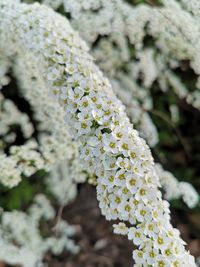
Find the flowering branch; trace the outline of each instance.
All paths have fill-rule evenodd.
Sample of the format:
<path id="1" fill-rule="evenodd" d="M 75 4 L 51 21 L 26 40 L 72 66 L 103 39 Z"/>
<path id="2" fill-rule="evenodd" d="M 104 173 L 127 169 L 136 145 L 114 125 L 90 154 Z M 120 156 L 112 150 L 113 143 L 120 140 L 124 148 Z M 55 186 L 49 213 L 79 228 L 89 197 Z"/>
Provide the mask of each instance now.
<path id="1" fill-rule="evenodd" d="M 138 132 L 134 130 L 124 111 L 124 107 L 113 93 L 110 83 L 105 79 L 88 54 L 86 45 L 71 28 L 67 20 L 45 7 L 38 4 L 32 5 L 20 4 L 15 1 L 0 0 L 0 48 L 5 56 L 15 58 L 15 69 L 24 63 L 24 68 L 17 70 L 18 78 L 22 80 L 29 78 L 30 74 L 25 72 L 25 66 L 33 69 L 36 74 L 40 73 L 48 82 L 53 97 L 63 106 L 66 116 L 65 120 L 71 135 L 79 144 L 79 152 L 88 171 L 97 175 L 97 195 L 102 213 L 108 219 L 118 219 L 123 222 L 129 222 L 131 225 L 130 229 L 124 225 L 124 232 L 139 248 L 132 253 L 136 262 L 135 266 L 195 266 L 194 259 L 185 249 L 178 230 L 174 229 L 170 223 L 168 203 L 162 200 L 161 194 L 158 189 L 159 183 L 154 167 L 152 156 L 144 140 L 139 137 Z M 27 61 L 26 56 L 30 56 L 31 61 Z M 114 229 L 121 229 L 121 224 Z M 45 102 L 48 103 L 48 97 Z"/>

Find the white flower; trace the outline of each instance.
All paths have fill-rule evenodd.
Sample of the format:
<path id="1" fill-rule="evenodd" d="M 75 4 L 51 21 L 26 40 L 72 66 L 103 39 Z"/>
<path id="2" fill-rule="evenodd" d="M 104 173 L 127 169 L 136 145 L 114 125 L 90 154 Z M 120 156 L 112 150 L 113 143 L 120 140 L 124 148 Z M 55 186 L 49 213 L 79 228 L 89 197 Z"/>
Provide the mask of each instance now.
<path id="1" fill-rule="evenodd" d="M 118 234 L 125 235 L 128 233 L 128 227 L 123 223 L 118 223 L 120 224 L 115 224 L 113 225 L 114 229 L 114 233 Z"/>
<path id="2" fill-rule="evenodd" d="M 129 148 L 130 140 L 127 138 L 124 139 L 119 141 L 119 150 L 126 158 L 128 155 L 128 151 L 131 149 Z"/>
<path id="3" fill-rule="evenodd" d="M 157 255 L 156 261 L 154 265 L 156 267 L 171 267 L 171 265 L 170 261 L 169 261 L 163 256 L 159 255 L 158 257 Z"/>
<path id="4" fill-rule="evenodd" d="M 154 239 L 155 239 L 159 232 L 159 228 L 156 224 L 155 222 L 151 221 L 147 222 L 145 222 L 144 229 L 144 234 L 148 236 L 153 238 Z"/>
<path id="5" fill-rule="evenodd" d="M 135 245 L 139 245 L 144 242 L 145 242 L 146 237 L 145 236 L 143 233 L 143 229 L 138 229 L 134 227 L 130 227 L 132 228 L 129 228 L 128 233 L 128 238 L 129 240 L 133 240 L 133 241 Z"/>
<path id="6" fill-rule="evenodd" d="M 122 169 L 131 170 L 131 166 L 132 167 L 129 159 L 127 158 L 118 157 L 117 160 L 116 165 Z"/>
<path id="7" fill-rule="evenodd" d="M 110 207 L 113 209 L 117 209 L 118 205 L 124 201 L 124 200 L 120 195 L 114 194 L 111 193 L 111 195 L 110 193 L 108 197 L 110 201 Z"/>
<path id="8" fill-rule="evenodd" d="M 107 186 L 108 190 L 110 189 L 108 188 L 113 188 L 115 184 L 115 172 L 113 171 L 108 171 L 104 172 L 102 179 L 101 177 L 101 182 L 102 184 Z"/>
<path id="9" fill-rule="evenodd" d="M 141 177 L 140 177 L 135 174 L 129 174 L 131 175 L 127 175 L 126 181 L 126 185 L 128 189 L 129 189 L 132 194 L 135 194 L 138 190 L 141 187 L 142 183 Z"/>
<path id="10" fill-rule="evenodd" d="M 118 153 L 118 148 L 117 144 L 118 145 L 116 140 L 112 137 L 109 135 L 105 133 L 104 135 L 103 133 L 103 138 L 104 148 L 106 152 L 112 152 L 114 154 Z"/>
<path id="11" fill-rule="evenodd" d="M 130 204 L 128 204 L 130 203 L 126 201 L 122 201 L 118 206 L 117 209 L 121 216 L 124 220 L 128 220 L 129 217 L 132 211 L 132 208 Z"/>
<path id="12" fill-rule="evenodd" d="M 68 91 L 68 95 L 69 99 L 75 102 L 75 103 L 80 101 L 80 100 L 84 94 L 84 91 L 79 87 L 75 87 L 75 89 L 69 88 Z"/>
<path id="13" fill-rule="evenodd" d="M 133 258 L 137 264 L 141 264 L 142 267 L 143 263 L 145 263 L 144 254 L 145 253 L 141 250 L 134 250 L 133 253 Z"/>
<path id="14" fill-rule="evenodd" d="M 150 217 L 151 219 L 150 214 L 150 210 L 148 206 L 146 206 L 142 203 L 138 204 L 136 207 L 135 214 L 136 218 L 139 222 L 143 222 L 145 221 L 147 222 L 151 220 Z"/>
<path id="15" fill-rule="evenodd" d="M 103 165 L 106 171 L 107 170 L 114 170 L 116 171 L 118 167 L 116 163 L 116 159 L 113 157 L 114 158 L 106 156 L 105 156 L 103 161 Z"/>
<path id="16" fill-rule="evenodd" d="M 164 234 L 158 234 L 158 236 L 153 240 L 155 240 L 154 244 L 154 248 L 157 249 L 159 249 L 164 252 L 168 247 L 170 245 L 170 241 L 166 234 L 162 233 Z"/>
<path id="17" fill-rule="evenodd" d="M 120 170 L 116 172 L 115 179 L 115 185 L 122 187 L 125 187 L 126 185 L 126 181 L 128 174 L 128 173 L 124 171 L 126 170 L 121 170 L 120 168 Z"/>
<path id="18" fill-rule="evenodd" d="M 75 127 L 78 131 L 78 135 L 81 136 L 81 135 L 89 133 L 91 129 L 92 123 L 93 122 L 86 120 L 82 120 L 84 121 L 77 122 L 75 125 Z"/>
<path id="19" fill-rule="evenodd" d="M 159 250 L 157 250 L 153 248 L 151 247 L 153 246 L 145 246 L 145 257 L 148 264 L 154 266 L 154 265 L 156 262 L 157 258 L 159 254 Z"/>

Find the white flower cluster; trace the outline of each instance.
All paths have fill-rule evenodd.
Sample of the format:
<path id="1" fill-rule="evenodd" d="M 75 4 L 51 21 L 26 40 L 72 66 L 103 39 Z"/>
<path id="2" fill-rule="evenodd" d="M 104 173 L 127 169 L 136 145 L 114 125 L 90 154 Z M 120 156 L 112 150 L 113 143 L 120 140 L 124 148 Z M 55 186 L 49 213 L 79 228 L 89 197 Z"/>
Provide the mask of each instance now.
<path id="1" fill-rule="evenodd" d="M 79 31 L 82 37 L 90 43 L 91 51 L 101 68 L 110 78 L 112 83 L 114 83 L 113 89 L 128 108 L 131 101 L 135 102 L 137 106 L 137 112 L 143 115 L 139 117 L 132 112 L 128 112 L 129 116 L 138 129 L 141 130 L 141 134 L 148 142 L 149 146 L 155 146 L 158 142 L 158 135 L 157 130 L 146 110 L 152 107 L 151 99 L 145 88 L 143 88 L 133 81 L 133 77 L 126 73 L 125 78 L 122 70 L 131 60 L 127 38 L 133 35 L 133 33 L 128 36 L 128 27 L 124 17 L 130 16 L 130 12 L 126 13 L 131 7 L 123 2 L 119 1 L 94 0 L 90 1 L 71 1 L 67 0 L 57 1 L 48 0 L 43 2 L 56 9 L 62 4 L 63 4 L 66 14 L 70 13 L 72 25 Z M 144 71 L 146 75 L 147 83 L 151 83 L 148 79 L 152 80 L 156 73 L 156 68 L 152 58 L 153 56 L 153 50 L 148 49 L 143 57 L 143 63 L 138 65 L 139 57 L 137 60 L 137 64 L 134 65 L 135 69 L 130 73 L 139 76 L 139 69 L 145 67 Z M 138 56 L 142 57 L 143 52 L 138 52 Z M 121 93 L 119 91 L 116 81 L 119 85 Z M 127 99 L 123 97 L 123 94 L 127 95 Z M 98 37 L 101 40 L 96 44 Z M 145 131 L 142 130 L 145 126 Z"/>
<path id="2" fill-rule="evenodd" d="M 30 140 L 33 130 L 32 126 L 28 119 L 27 115 L 20 112 L 10 100 L 6 99 L 1 95 L 1 112 L 0 116 L 1 122 L 1 130 L 4 140 L 3 145 L 8 142 L 8 134 L 11 126 L 14 124 L 20 125 L 24 137 L 29 139 L 24 145 L 18 146 L 11 146 L 8 156 L 2 150 L 0 156 L 1 160 L 0 167 L 0 181 L 4 186 L 11 187 L 15 186 L 21 181 L 22 175 L 29 176 L 39 170 L 52 171 L 45 179 L 49 190 L 54 196 L 60 205 L 65 205 L 75 197 L 77 193 L 76 184 L 85 181 L 88 175 L 82 168 L 80 163 L 77 165 L 77 147 L 69 136 L 63 123 L 64 117 L 64 110 L 50 99 L 47 106 L 46 102 L 49 92 L 48 85 L 44 83 L 43 79 L 40 79 L 40 74 L 38 73 L 36 78 L 34 78 L 35 73 L 29 63 L 29 58 L 24 56 L 24 60 L 27 60 L 27 65 L 20 66 L 20 62 L 12 69 L 17 73 L 24 66 L 24 70 L 29 71 L 29 79 L 19 79 L 21 88 L 20 89 L 26 99 L 30 103 L 37 121 L 39 134 L 38 141 L 34 140 Z M 40 235 L 39 229 L 41 225 L 34 225 L 34 232 L 30 229 L 33 225 L 29 223 L 31 217 L 23 213 L 13 212 L 6 213 L 7 219 L 11 225 L 15 221 L 25 227 L 25 224 L 30 225 L 28 229 L 30 242 L 35 243 L 35 231 L 37 231 L 37 237 L 42 241 L 37 243 L 37 247 L 32 249 L 27 242 L 18 248 L 12 244 L 16 237 L 15 232 L 10 232 L 10 239 L 2 239 L 1 246 L 1 259 L 12 264 L 16 263 L 20 263 L 24 266 L 39 266 L 38 259 L 41 259 L 44 254 L 49 248 Z M 59 254 L 65 248 L 76 253 L 77 249 L 66 235 L 69 236 L 71 227 L 63 221 L 58 223 L 59 239 L 49 238 L 49 246 L 51 243 L 52 251 Z M 1 63 L 0 70 L 6 70 L 8 59 L 4 58 Z M 3 233 L 6 231 L 4 226 Z M 19 217 L 19 221 L 15 217 Z M 73 169 L 73 172 L 68 171 Z"/>
<path id="3" fill-rule="evenodd" d="M 143 109 L 145 103 L 151 101 L 151 94 L 150 89 L 157 83 L 163 92 L 167 91 L 172 88 L 180 98 L 186 99 L 188 103 L 199 109 L 200 107 L 199 58 L 199 33 L 198 12 L 199 4 L 198 0 L 185 1 L 167 0 L 162 1 L 162 7 L 152 7 L 148 5 L 140 5 L 133 7 L 124 1 L 118 0 L 109 1 L 105 0 L 93 0 L 89 1 L 81 0 L 61 0 L 57 1 L 47 0 L 43 0 L 44 3 L 51 6 L 56 9 L 62 4 L 66 13 L 70 15 L 72 25 L 79 31 L 81 35 L 90 45 L 95 59 L 102 69 L 109 77 L 113 77 L 119 81 L 121 90 L 126 90 L 127 86 L 121 77 L 128 76 L 132 90 L 146 91 L 145 97 L 139 100 L 141 112 L 145 113 Z M 188 88 L 176 72 L 177 68 L 183 69 L 182 65 L 183 61 L 190 61 L 190 67 L 196 75 L 196 79 L 192 88 Z M 153 123 L 150 116 L 147 121 L 145 115 L 136 124 L 139 130 L 145 125 L 146 130 L 142 132 L 150 146 L 154 146 L 158 141 L 158 137 L 155 133 L 153 140 L 151 134 Z M 130 117 L 134 123 L 136 120 L 135 116 Z M 138 94 L 134 94 L 135 99 Z M 128 102 L 124 103 L 128 106 Z M 156 129 L 154 126 L 154 133 Z"/>
<path id="4" fill-rule="evenodd" d="M 46 180 L 46 184 L 47 184 L 49 189 L 56 199 L 61 205 L 65 205 L 67 204 L 75 198 L 77 194 L 77 183 L 82 183 L 86 181 L 88 174 L 81 169 L 80 167 L 80 163 L 77 159 L 73 159 L 70 161 L 64 161 L 60 163 L 55 165 L 52 169 Z"/>
<path id="5" fill-rule="evenodd" d="M 185 182 L 179 182 L 173 174 L 169 172 L 164 170 L 161 165 L 157 163 L 158 164 L 155 164 L 156 171 L 160 181 L 161 185 L 165 192 L 165 193 L 164 197 L 168 200 L 181 198 L 182 197 L 184 201 L 189 208 L 194 208 L 197 204 L 199 201 L 199 196 L 193 187 L 189 183 Z"/>
<path id="6" fill-rule="evenodd" d="M 86 176 L 87 175 L 79 163 L 75 169 L 75 162 L 77 162 L 77 146 L 69 136 L 65 126 L 63 124 L 64 116 L 64 112 L 62 108 L 59 104 L 55 105 L 51 99 L 45 106 L 45 104 L 48 97 L 48 86 L 44 83 L 43 79 L 39 78 L 39 74 L 37 74 L 37 79 L 31 79 L 35 74 L 29 64 L 20 65 L 19 61 L 14 70 L 18 77 L 18 72 L 23 69 L 23 71 L 29 72 L 30 79 L 26 79 L 20 80 L 21 90 L 24 96 L 29 102 L 34 112 L 35 118 L 38 122 L 39 142 L 35 140 L 29 141 L 22 146 L 11 146 L 9 157 L 2 154 L 2 158 L 6 158 L 8 162 L 13 162 L 16 167 L 18 176 L 12 175 L 12 181 L 9 177 L 11 176 L 7 170 L 5 172 L 1 170 L 2 177 L 1 182 L 5 185 L 11 187 L 18 184 L 21 179 L 20 177 L 22 173 L 27 177 L 39 170 L 43 169 L 48 172 L 62 161 L 66 162 L 66 173 L 70 173 L 67 169 L 73 161 L 74 178 L 72 174 L 63 177 L 63 184 L 66 179 L 69 184 L 72 178 L 82 183 Z M 23 118 L 22 114 L 14 108 L 11 101 L 3 98 L 2 95 L 2 106 L 8 107 L 6 114 L 2 113 L 3 118 L 5 118 L 1 123 L 6 122 L 6 118 L 8 118 L 8 125 L 14 123 L 14 118 L 12 121 L 12 117 L 19 113 L 19 117 Z M 63 185 L 57 181 L 57 192 L 59 185 L 61 192 L 63 189 Z M 26 125 L 22 123 L 22 128 L 28 129 L 29 125 L 28 122 Z M 55 190 L 55 182 L 50 187 Z M 24 60 L 30 61 L 30 57 L 25 58 L 24 54 Z M 34 101 L 36 97 L 38 97 L 38 102 Z M 13 168 L 8 168 L 12 171 L 16 169 Z M 5 170 L 6 165 L 2 164 Z M 9 117 L 9 114 L 13 114 L 14 115 Z M 75 170 L 77 170 L 76 176 L 75 174 Z M 50 111 L 55 110 L 55 113 Z M 51 175 L 48 177 L 52 177 L 52 173 Z"/>
<path id="7" fill-rule="evenodd" d="M 39 226 L 42 220 L 47 223 L 55 218 L 55 212 L 48 200 L 44 195 L 37 195 L 34 200 L 34 204 L 30 207 L 27 213 L 20 211 L 5 212 L 1 215 L 0 238 L 0 259 L 11 264 L 19 264 L 24 267 L 40 267 L 45 266 L 42 261 L 44 255 L 47 251 L 51 251 L 55 254 L 61 253 L 67 244 L 67 249 L 73 253 L 77 253 L 78 249 L 70 238 L 74 233 L 74 228 L 68 225 L 65 221 L 61 220 L 56 228 L 56 232 L 52 236 L 43 238 L 39 230 Z M 52 232 L 51 228 L 48 232 Z"/>
<path id="8" fill-rule="evenodd" d="M 196 206 L 199 201 L 199 196 L 196 192 L 196 191 L 193 186 L 189 183 L 185 182 L 180 182 L 179 185 L 180 190 L 180 194 L 182 197 L 184 201 L 188 206 L 188 207 L 192 208 Z"/>
<path id="9" fill-rule="evenodd" d="M 9 99 L 5 99 L 1 93 L 0 94 L 0 121 L 1 125 L 0 130 L 1 141 L 3 141 L 5 138 L 5 142 L 11 142 L 15 141 L 17 135 L 12 132 L 11 134 L 11 127 L 16 125 L 20 126 L 22 133 L 23 134 L 25 138 L 30 138 L 33 132 L 33 126 L 30 121 L 27 115 L 27 114 L 20 112 L 13 102 Z M 4 66 L 4 62 L 2 62 L 2 66 L 1 64 L 0 71 Z M 2 81 L 1 77 L 0 79 L 0 83 Z"/>
<path id="10" fill-rule="evenodd" d="M 27 89 L 30 94 L 24 95 L 28 101 L 32 104 L 39 127 L 39 143 L 34 140 L 28 140 L 23 146 L 11 146 L 8 156 L 2 150 L 0 156 L 1 161 L 0 166 L 0 181 L 4 186 L 11 187 L 18 185 L 23 175 L 28 177 L 39 170 L 51 171 L 45 179 L 49 190 L 54 196 L 59 205 L 65 205 L 75 197 L 77 193 L 76 184 L 86 180 L 87 174 L 81 167 L 80 163 L 77 165 L 77 147 L 72 141 L 67 132 L 63 123 L 64 115 L 63 109 L 58 105 L 56 106 L 49 98 L 49 111 L 45 105 L 44 96 L 48 97 L 48 87 L 38 82 L 32 83 L 28 80 L 23 80 L 21 89 Z M 12 212 L 3 212 L 0 227 L 1 242 L 0 240 L 0 259 L 11 264 L 20 264 L 25 267 L 30 266 L 42 266 L 42 259 L 46 251 L 50 251 L 58 255 L 64 248 L 74 253 L 78 252 L 78 248 L 69 237 L 74 233 L 74 228 L 61 219 L 56 227 L 56 237 L 50 232 L 51 236 L 44 240 L 40 232 L 39 218 L 36 210 L 31 215 L 28 213 L 12 211 Z M 0 115 L 5 119 L 1 121 L 7 128 L 14 123 L 24 122 L 23 115 L 19 112 L 11 101 L 2 97 L 1 107 L 7 106 Z M 44 196 L 40 200 L 43 208 L 40 212 L 40 217 L 45 216 L 45 212 L 52 208 L 46 207 Z M 14 224 L 20 226 L 18 230 L 14 231 L 15 227 L 10 232 L 10 226 Z M 21 124 L 21 128 L 28 129 L 29 124 Z M 35 97 L 39 97 L 40 101 L 35 101 Z M 32 211 L 35 206 L 33 205 L 30 208 Z M 33 223 L 33 216 L 37 216 Z M 24 239 L 20 237 L 23 232 Z M 17 246 L 13 244 L 13 240 L 16 242 Z M 7 132 L 3 136 L 8 137 Z M 48 219 L 53 219 L 55 215 L 54 211 L 54 216 Z M 55 113 L 51 112 L 56 108 Z M 73 168 L 73 172 L 68 171 Z M 6 137 L 4 142 L 8 141 Z M 3 220 L 7 220 L 5 224 Z M 9 230 L 9 237 L 7 236 Z"/>
<path id="11" fill-rule="evenodd" d="M 195 106 L 198 107 L 199 92 L 196 90 L 193 95 L 189 93 L 187 87 L 181 80 L 174 71 L 181 64 L 181 60 L 189 59 L 192 61 L 197 58 L 198 50 L 196 45 L 196 52 L 188 42 L 187 37 L 187 31 L 192 32 L 192 24 L 196 24 L 197 17 L 193 17 L 183 9 L 176 1 L 172 0 L 163 2 L 164 6 L 155 8 L 145 5 L 133 7 L 120 0 L 109 1 L 103 0 L 93 0 L 89 1 L 81 0 L 67 0 L 53 1 L 49 0 L 43 2 L 57 9 L 62 3 L 66 14 L 70 13 L 72 25 L 79 30 L 80 34 L 90 44 L 92 52 L 97 62 L 108 76 L 110 76 L 114 91 L 126 106 L 126 110 L 134 126 L 138 128 L 141 136 L 145 138 L 150 146 L 153 147 L 158 143 L 158 132 L 148 113 L 153 107 L 151 96 L 149 90 L 157 80 L 162 91 L 166 91 L 172 88 L 180 98 L 185 98 Z M 178 110 L 175 105 L 169 107 L 171 112 L 172 121 L 176 123 L 179 119 Z M 198 7 L 197 0 L 192 0 L 189 5 L 183 0 L 183 5 L 187 6 L 188 10 L 191 11 Z M 146 35 L 154 38 L 154 43 L 149 47 L 145 47 L 144 40 Z M 173 47 L 180 47 L 178 43 L 181 42 L 181 49 L 185 51 L 183 47 L 187 46 L 187 50 L 190 50 L 190 57 L 187 59 L 188 54 L 176 49 Z M 179 31 L 180 24 L 182 32 L 178 34 L 178 38 L 174 40 L 173 33 L 169 30 Z M 185 18 L 184 14 L 186 14 L 191 29 L 184 28 Z M 195 201 L 192 204 L 197 203 L 197 193 L 193 187 L 194 197 Z M 178 192 L 179 186 L 177 189 L 177 197 L 181 196 L 183 192 Z M 135 52 L 132 56 L 130 50 L 130 45 Z M 184 193 L 189 194 L 190 190 L 186 190 Z M 142 80 L 142 85 L 136 81 Z M 198 78 L 198 71 L 194 70 Z M 198 31 L 194 31 L 193 34 L 198 34 Z M 127 72 L 122 71 L 125 67 Z M 167 172 L 171 177 L 174 175 Z M 197 96 L 194 101 L 194 95 Z"/>
<path id="12" fill-rule="evenodd" d="M 38 170 L 44 169 L 45 168 L 44 163 L 44 161 L 37 149 L 38 146 L 36 142 L 29 140 L 25 145 L 19 146 L 12 146 L 10 150 L 10 157 L 15 160 L 19 170 L 26 176 L 28 177 L 35 173 Z"/>
<path id="13" fill-rule="evenodd" d="M 67 20 L 48 9 L 37 4 L 30 6 L 9 1 L 0 0 L 0 48 L 6 56 L 15 56 L 17 67 L 21 64 L 27 64 L 25 53 L 33 54 L 31 65 L 38 70 L 36 74 L 44 75 L 48 80 L 52 95 L 64 107 L 66 125 L 69 129 L 72 137 L 78 142 L 80 155 L 88 171 L 97 175 L 97 196 L 99 200 L 102 213 L 109 219 L 116 219 L 129 222 L 132 226 L 125 231 L 128 236 L 138 247 L 133 254 L 137 267 L 141 266 L 195 266 L 194 259 L 185 249 L 178 230 L 174 229 L 170 223 L 168 203 L 162 200 L 161 194 L 158 189 L 159 183 L 153 164 L 151 154 L 144 140 L 139 137 L 138 132 L 134 130 L 124 111 L 125 108 L 115 96 L 109 83 L 103 76 L 99 69 L 93 63 L 91 58 L 87 53 L 87 48 L 85 44 L 71 28 Z M 20 80 L 26 79 L 28 74 L 22 69 L 17 73 Z M 47 97 L 45 103 L 47 106 L 49 101 Z M 9 36 L 15 36 L 14 40 Z"/>
<path id="14" fill-rule="evenodd" d="M 41 155 L 37 150 L 38 147 L 36 142 L 29 140 L 25 145 L 19 146 L 11 146 L 10 150 L 10 154 L 9 156 L 4 153 L 0 153 L 0 181 L 3 185 L 11 188 L 15 186 L 21 181 L 22 175 L 24 175 L 28 177 L 35 173 L 37 171 L 43 169 L 45 169 L 44 160 L 41 156 Z"/>
<path id="15" fill-rule="evenodd" d="M 0 89 L 4 86 L 8 84 L 10 80 L 8 76 L 5 74 L 8 72 L 10 65 L 10 61 L 7 59 L 3 57 L 2 59 L 0 55 L 0 67 L 1 65 L 0 70 Z M 1 98 L 2 98 L 0 95 L 0 100 L 1 102 Z"/>
<path id="16" fill-rule="evenodd" d="M 142 109 L 139 103 L 135 98 L 136 94 L 139 98 L 145 97 L 142 91 L 138 90 L 140 89 L 135 86 L 136 90 L 134 91 L 132 87 L 133 82 L 131 81 L 126 77 L 121 77 L 121 79 L 126 85 L 127 90 L 123 89 L 122 91 L 120 82 L 116 80 L 111 80 L 112 85 L 116 94 L 120 99 L 126 107 L 126 111 L 134 126 L 138 129 L 141 136 L 147 140 L 150 147 L 154 147 L 158 142 L 158 134 L 157 130 L 150 117 L 150 116 L 146 110 L 147 109 L 152 106 L 152 103 L 147 103 L 147 100 L 144 107 Z"/>
<path id="17" fill-rule="evenodd" d="M 8 157 L 4 154 L 0 154 L 0 182 L 5 186 L 7 186 L 11 188 L 17 185 L 21 180 L 21 172 L 18 168 L 17 163 L 15 160 L 10 157 Z"/>

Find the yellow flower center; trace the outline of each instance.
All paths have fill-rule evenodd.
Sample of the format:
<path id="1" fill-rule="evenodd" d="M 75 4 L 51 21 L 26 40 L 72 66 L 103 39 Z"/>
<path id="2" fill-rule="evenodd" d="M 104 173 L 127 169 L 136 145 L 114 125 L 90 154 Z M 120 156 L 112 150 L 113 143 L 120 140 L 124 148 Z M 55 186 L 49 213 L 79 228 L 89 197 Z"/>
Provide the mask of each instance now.
<path id="1" fill-rule="evenodd" d="M 102 147 L 100 150 L 100 151 L 102 155 L 105 151 Z"/>
<path id="2" fill-rule="evenodd" d="M 81 123 L 81 128 L 86 129 L 87 128 L 87 124 L 85 123 Z"/>
<path id="3" fill-rule="evenodd" d="M 153 251 L 149 253 L 149 255 L 152 259 L 153 258 L 155 257 L 155 253 Z"/>
<path id="4" fill-rule="evenodd" d="M 117 198 L 116 196 L 115 201 L 117 204 L 121 203 L 121 200 L 118 196 Z"/>
<path id="5" fill-rule="evenodd" d="M 178 261 L 175 261 L 173 264 L 174 267 L 178 267 L 179 266 Z"/>
<path id="6" fill-rule="evenodd" d="M 116 146 L 117 145 L 113 142 L 110 142 L 109 147 L 111 148 L 115 148 Z"/>
<path id="7" fill-rule="evenodd" d="M 148 227 L 148 228 L 151 232 L 153 229 L 153 224 L 149 224 Z"/>
<path id="8" fill-rule="evenodd" d="M 128 144 L 124 143 L 123 142 L 122 147 L 124 150 L 128 150 Z"/>
<path id="9" fill-rule="evenodd" d="M 86 100 L 84 103 L 83 101 L 83 106 L 86 107 L 88 106 L 88 102 Z"/>
<path id="10" fill-rule="evenodd" d="M 109 111 L 111 110 L 107 110 L 103 113 L 106 115 L 110 115 L 111 112 Z"/>
<path id="11" fill-rule="evenodd" d="M 98 104 L 96 105 L 97 109 L 100 109 L 102 107 L 100 106 L 102 105 Z"/>
<path id="12" fill-rule="evenodd" d="M 164 267 L 165 265 L 166 264 L 162 261 L 159 261 L 158 264 L 159 267 Z"/>
<path id="13" fill-rule="evenodd" d="M 74 98 L 76 99 L 79 98 L 80 95 L 78 94 L 74 94 Z"/>
<path id="14" fill-rule="evenodd" d="M 142 258 L 143 256 L 143 252 L 139 252 L 137 253 L 138 257 Z"/>
<path id="15" fill-rule="evenodd" d="M 129 182 L 129 183 L 131 186 L 135 186 L 136 185 L 136 181 L 133 177 Z"/>
<path id="16" fill-rule="evenodd" d="M 135 152 L 131 152 L 130 156 L 131 156 L 132 159 L 135 159 L 136 157 L 136 153 Z"/>
<path id="17" fill-rule="evenodd" d="M 146 193 L 145 189 L 140 189 L 140 191 L 139 191 L 141 196 L 144 196 Z"/>
<path id="18" fill-rule="evenodd" d="M 121 167 L 124 167 L 125 165 L 124 161 L 123 163 L 122 161 L 120 164 Z"/>
<path id="19" fill-rule="evenodd" d="M 119 138 L 123 137 L 122 136 L 122 133 L 119 132 L 115 135 Z"/>
<path id="20" fill-rule="evenodd" d="M 154 210 L 153 215 L 156 219 L 158 217 L 158 213 L 155 211 Z"/>
<path id="21" fill-rule="evenodd" d="M 128 205 L 127 206 L 126 204 L 125 209 L 128 213 L 131 209 L 132 208 Z"/>
<path id="22" fill-rule="evenodd" d="M 158 238 L 158 244 L 160 245 L 164 244 L 164 242 L 163 238 L 159 237 Z"/>
<path id="23" fill-rule="evenodd" d="M 89 149 L 86 149 L 85 154 L 88 155 L 89 155 L 90 152 Z"/>
<path id="24" fill-rule="evenodd" d="M 141 234 L 138 232 L 135 233 L 135 237 L 136 237 L 140 238 Z"/>
<path id="25" fill-rule="evenodd" d="M 114 176 L 110 176 L 108 180 L 111 182 L 115 181 L 114 180 Z"/>
<path id="26" fill-rule="evenodd" d="M 125 179 L 125 175 L 124 174 L 120 174 L 119 177 L 120 180 L 124 180 Z"/>
<path id="27" fill-rule="evenodd" d="M 119 121 L 114 121 L 115 126 L 116 125 L 119 125 Z"/>
<path id="28" fill-rule="evenodd" d="M 166 249 L 168 250 L 165 250 L 165 254 L 166 256 L 170 256 L 171 254 L 171 253 L 170 249 Z"/>
<path id="29" fill-rule="evenodd" d="M 129 193 L 128 192 L 128 189 L 126 188 L 125 188 L 121 191 L 125 194 Z"/>
<path id="30" fill-rule="evenodd" d="M 96 97 L 92 97 L 91 99 L 94 103 L 95 101 L 96 103 L 97 99 Z"/>
<path id="31" fill-rule="evenodd" d="M 140 213 L 143 217 L 146 213 L 146 211 L 145 210 L 141 210 Z"/>

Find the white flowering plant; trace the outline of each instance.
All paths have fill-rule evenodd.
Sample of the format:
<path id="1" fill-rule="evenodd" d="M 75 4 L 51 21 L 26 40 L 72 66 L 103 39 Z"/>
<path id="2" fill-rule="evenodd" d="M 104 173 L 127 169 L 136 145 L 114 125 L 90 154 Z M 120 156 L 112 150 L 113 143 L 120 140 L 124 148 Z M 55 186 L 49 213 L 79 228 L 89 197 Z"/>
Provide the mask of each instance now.
<path id="1" fill-rule="evenodd" d="M 109 1 L 101 0 L 80 1 L 74 0 L 42 1 L 55 9 L 62 8 L 63 17 L 45 5 L 23 3 L 17 0 L 0 0 L 0 74 L 2 91 L 0 97 L 0 137 L 0 172 L 1 192 L 6 192 L 9 205 L 3 200 L 0 224 L 0 260 L 13 264 L 19 264 L 23 266 L 45 266 L 43 258 L 47 250 L 56 255 L 66 249 L 76 254 L 79 249 L 71 238 L 76 230 L 61 218 L 57 226 L 59 234 L 48 232 L 48 237 L 41 236 L 40 231 L 42 223 L 50 224 L 55 218 L 55 203 L 64 206 L 74 199 L 78 192 L 77 185 L 86 181 L 96 186 L 97 197 L 102 215 L 109 221 L 113 221 L 114 233 L 127 236 L 133 245 L 133 253 L 134 267 L 172 267 L 196 266 L 194 257 L 187 250 L 178 230 L 173 227 L 170 220 L 169 204 L 164 198 L 168 200 L 181 198 L 189 208 L 196 208 L 200 202 L 197 190 L 188 181 L 180 181 L 171 173 L 163 169 L 162 165 L 155 163 L 147 143 L 152 147 L 156 158 L 163 163 L 168 162 L 164 158 L 170 154 L 165 147 L 162 151 L 166 122 L 176 133 L 176 139 L 169 144 L 174 147 L 178 142 L 183 146 L 184 152 L 188 154 L 188 145 L 178 125 L 187 125 L 187 115 L 183 124 L 180 107 L 176 101 L 182 101 L 199 115 L 198 68 L 198 13 L 193 12 L 199 1 L 193 0 L 191 6 L 184 1 L 162 1 L 162 6 L 132 5 L 120 0 Z M 181 80 L 182 63 L 191 63 L 186 72 L 195 71 L 196 82 L 195 87 Z M 7 92 L 13 85 L 9 85 L 11 74 L 15 77 L 19 92 L 10 97 Z M 88 43 L 88 46 L 71 27 L 70 23 Z M 18 191 L 18 206 L 12 199 Z M 198 158 L 198 151 L 194 150 L 194 156 Z M 93 56 L 89 56 L 89 46 Z M 26 208 L 22 205 L 26 199 Z"/>

